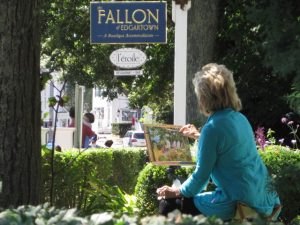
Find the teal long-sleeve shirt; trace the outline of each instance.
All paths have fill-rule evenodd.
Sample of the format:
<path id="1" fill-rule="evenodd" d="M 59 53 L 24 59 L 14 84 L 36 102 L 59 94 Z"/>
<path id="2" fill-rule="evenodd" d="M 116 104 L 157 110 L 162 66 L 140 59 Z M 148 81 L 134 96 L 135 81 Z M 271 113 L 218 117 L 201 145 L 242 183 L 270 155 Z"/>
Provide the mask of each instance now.
<path id="1" fill-rule="evenodd" d="M 233 217 L 237 201 L 245 203 L 263 215 L 270 215 L 275 205 L 280 203 L 277 193 L 270 184 L 270 179 L 266 168 L 257 151 L 252 129 L 248 121 L 244 115 L 229 108 L 215 112 L 211 115 L 202 129 L 199 139 L 196 168 L 192 175 L 183 183 L 180 189 L 181 194 L 186 197 L 193 197 L 195 205 L 201 213 L 208 216 L 216 215 L 222 219 L 229 219 Z M 217 186 L 216 191 L 210 192 L 203 192 L 209 180 L 210 177 Z"/>

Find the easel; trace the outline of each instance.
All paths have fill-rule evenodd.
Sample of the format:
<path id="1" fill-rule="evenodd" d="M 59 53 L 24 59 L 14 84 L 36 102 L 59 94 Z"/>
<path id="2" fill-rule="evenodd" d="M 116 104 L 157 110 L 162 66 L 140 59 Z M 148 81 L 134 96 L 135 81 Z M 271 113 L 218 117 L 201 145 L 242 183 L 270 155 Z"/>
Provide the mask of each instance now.
<path id="1" fill-rule="evenodd" d="M 183 166 L 193 166 L 196 164 L 192 162 L 184 162 L 174 161 L 172 162 L 151 162 L 155 165 L 158 165 L 163 166 L 161 165 L 168 166 L 167 172 L 168 178 L 172 184 L 173 187 L 179 187 L 182 182 L 184 181 L 183 178 L 176 175 L 176 170 L 181 168 Z"/>
<path id="2" fill-rule="evenodd" d="M 168 179 L 172 182 L 172 186 L 178 187 L 182 182 L 182 180 L 177 176 L 175 172 L 176 172 L 177 169 L 181 168 L 181 166 L 176 166 L 172 165 L 168 167 L 167 171 L 168 175 Z M 177 182 L 179 181 L 180 183 Z"/>

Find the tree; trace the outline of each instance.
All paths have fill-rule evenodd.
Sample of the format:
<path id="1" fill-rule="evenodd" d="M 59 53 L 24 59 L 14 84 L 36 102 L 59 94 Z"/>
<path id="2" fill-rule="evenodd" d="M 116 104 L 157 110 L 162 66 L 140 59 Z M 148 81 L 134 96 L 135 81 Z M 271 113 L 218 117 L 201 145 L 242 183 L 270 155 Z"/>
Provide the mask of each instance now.
<path id="1" fill-rule="evenodd" d="M 188 53 L 188 66 L 187 121 L 190 122 L 197 118 L 197 108 L 193 106 L 196 101 L 191 80 L 195 72 L 201 68 L 204 64 L 211 62 L 216 62 L 224 64 L 234 72 L 234 76 L 237 84 L 238 91 L 243 103 L 243 111 L 249 119 L 254 129 L 258 126 L 270 127 L 278 131 L 283 130 L 280 126 L 280 119 L 284 114 L 290 110 L 285 97 L 291 92 L 292 82 L 294 76 L 299 73 L 299 63 L 297 63 L 299 51 L 297 35 L 299 34 L 299 17 L 297 21 L 299 7 L 293 7 L 300 4 L 294 0 L 288 4 L 284 1 L 277 1 L 275 5 L 272 1 L 264 0 L 266 1 L 236 1 L 209 2 L 193 1 L 192 7 L 189 12 Z M 290 102 L 297 106 L 297 96 L 299 100 L 299 93 L 295 92 Z M 294 79 L 294 89 L 297 90 L 297 75 Z M 288 34 L 289 38 L 285 38 Z"/>
<path id="2" fill-rule="evenodd" d="M 188 35 L 187 39 L 188 43 L 187 56 L 188 54 L 187 63 L 187 119 L 186 119 L 188 123 L 195 123 L 197 119 L 199 124 L 199 118 L 202 124 L 203 122 L 203 117 L 200 117 L 198 107 L 198 102 L 197 102 L 192 81 L 196 72 L 200 70 L 203 65 L 213 62 L 217 59 L 214 50 L 215 50 L 217 34 L 218 25 L 219 5 L 219 0 L 207 1 L 202 0 L 196 1 L 192 1 L 192 6 L 188 13 Z"/>
<path id="3" fill-rule="evenodd" d="M 120 45 L 109 45 L 107 44 L 95 45 L 90 44 L 89 15 L 89 1 L 75 0 L 76 1 L 64 0 L 54 0 L 52 1 L 44 1 L 42 9 L 42 55 L 44 56 L 47 68 L 51 71 L 56 70 L 64 70 L 64 78 L 71 85 L 76 83 L 89 87 L 97 86 L 103 89 L 103 96 L 112 99 L 116 97 L 118 93 L 130 94 L 129 97 L 131 106 L 140 108 L 145 105 L 148 105 L 154 109 L 155 116 L 160 120 L 172 122 L 173 98 L 173 71 L 174 67 L 173 24 L 168 17 L 168 44 L 164 45 L 157 44 L 141 45 L 134 46 L 146 52 L 148 60 L 143 67 L 144 71 L 144 76 L 140 77 L 122 77 L 118 78 L 114 77 L 114 67 L 109 60 L 109 56 L 111 52 L 121 47 Z M 168 0 L 168 16 L 171 17 L 171 0 Z"/>
<path id="4" fill-rule="evenodd" d="M 290 92 L 291 88 L 291 80 L 289 76 L 279 76 L 275 69 L 264 63 L 264 58 L 267 53 L 261 44 L 267 42 L 260 29 L 260 24 L 251 20 L 251 14 L 255 13 L 249 9 L 260 1 L 249 2 L 245 1 L 231 1 L 229 2 L 224 2 L 222 6 L 224 13 L 220 14 L 218 35 L 216 53 L 218 57 L 218 62 L 226 65 L 229 69 L 233 71 L 237 86 L 238 92 L 243 104 L 243 108 L 242 112 L 248 117 L 254 129 L 258 126 L 262 126 L 273 129 L 279 132 L 283 129 L 280 126 L 280 119 L 284 114 L 290 110 L 284 96 Z M 259 6 L 264 8 L 267 6 L 263 4 Z"/>
<path id="5" fill-rule="evenodd" d="M 300 15 L 300 2 L 296 0 L 292 0 L 287 2 L 283 0 L 271 1 L 265 0 L 263 1 L 258 1 L 247 7 L 249 21 L 257 25 L 258 35 L 264 41 L 257 43 L 264 52 L 262 59 L 264 66 L 271 67 L 276 75 L 286 80 L 292 80 L 292 90 L 289 91 L 288 101 L 293 108 L 300 113 Z"/>
<path id="6" fill-rule="evenodd" d="M 290 101 L 297 109 L 299 96 L 299 38 L 299 2 L 292 0 L 287 4 L 282 0 L 278 0 L 275 5 L 270 0 L 254 1 L 209 1 L 193 0 L 188 15 L 188 47 L 187 70 L 187 122 L 204 121 L 199 115 L 196 98 L 192 81 L 195 73 L 204 65 L 211 62 L 215 62 L 224 64 L 233 71 L 237 84 L 238 90 L 244 106 L 244 112 L 255 126 L 264 123 L 265 126 L 272 127 L 283 113 L 289 110 L 285 96 L 292 93 Z M 89 0 L 54 0 L 52 1 L 44 1 L 43 14 L 43 54 L 47 56 L 48 67 L 54 69 L 62 69 L 66 75 L 65 79 L 72 83 L 76 83 L 90 87 L 97 86 L 104 89 L 103 95 L 112 99 L 122 92 L 129 95 L 131 107 L 139 107 L 147 105 L 153 108 L 156 115 L 160 120 L 168 123 L 172 122 L 173 108 L 173 91 L 174 45 L 172 35 L 174 25 L 171 21 L 171 0 L 168 0 L 168 28 L 169 32 L 167 45 L 142 45 L 137 47 L 145 51 L 149 59 L 143 67 L 145 76 L 139 77 L 127 77 L 117 78 L 113 76 L 114 68 L 108 58 L 111 52 L 120 47 L 116 45 L 89 45 Z M 292 87 L 290 80 L 294 80 Z"/>
<path id="7" fill-rule="evenodd" d="M 130 106 L 134 108 L 141 108 L 147 104 L 153 111 L 153 114 L 157 121 L 172 124 L 173 122 L 173 112 L 174 68 L 174 32 L 173 25 L 171 25 L 168 32 L 168 43 L 163 45 L 157 44 L 148 45 L 145 51 L 149 59 L 143 67 L 144 75 L 139 77 L 134 78 L 133 82 L 124 86 L 129 94 L 128 94 Z"/>
<path id="8" fill-rule="evenodd" d="M 0 178 L 2 189 L 0 193 L 0 207 L 7 207 L 10 205 L 17 206 L 23 204 L 35 204 L 39 203 L 41 164 L 41 153 L 40 132 L 41 128 L 40 83 L 40 49 L 39 26 L 39 0 L 24 1 L 20 0 L 13 0 L 11 1 L 1 1 L 0 6 L 0 110 Z"/>

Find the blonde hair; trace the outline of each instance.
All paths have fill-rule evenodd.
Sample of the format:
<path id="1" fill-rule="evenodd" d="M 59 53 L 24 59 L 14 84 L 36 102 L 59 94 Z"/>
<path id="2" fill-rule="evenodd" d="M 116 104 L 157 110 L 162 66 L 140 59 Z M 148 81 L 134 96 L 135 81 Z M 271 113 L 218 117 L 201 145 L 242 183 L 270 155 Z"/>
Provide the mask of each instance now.
<path id="1" fill-rule="evenodd" d="M 211 63 L 202 67 L 201 71 L 196 73 L 193 82 L 198 100 L 201 113 L 210 114 L 218 110 L 224 109 L 230 107 L 236 111 L 240 111 L 242 107 L 241 101 L 237 93 L 236 86 L 234 81 L 232 72 L 225 67 L 224 65 L 220 65 L 215 63 Z"/>

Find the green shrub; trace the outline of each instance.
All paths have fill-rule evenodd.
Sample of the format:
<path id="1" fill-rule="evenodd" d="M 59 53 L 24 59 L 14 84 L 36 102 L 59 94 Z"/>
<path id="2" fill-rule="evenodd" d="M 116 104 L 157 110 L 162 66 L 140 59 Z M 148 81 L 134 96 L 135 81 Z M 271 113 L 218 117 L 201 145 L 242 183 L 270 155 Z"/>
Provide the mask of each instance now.
<path id="1" fill-rule="evenodd" d="M 267 146 L 264 151 L 259 151 L 262 158 L 270 172 L 274 178 L 274 182 L 282 203 L 283 207 L 280 217 L 283 221 L 288 222 L 299 214 L 300 210 L 300 184 L 299 180 L 300 176 L 300 152 L 291 150 L 281 146 Z M 158 203 L 156 193 L 156 189 L 162 185 L 171 183 L 167 176 L 167 167 L 153 166 L 152 164 L 148 164 L 140 174 L 138 180 L 135 192 L 137 197 L 137 207 L 139 208 L 141 216 L 155 214 L 158 208 Z M 192 169 L 190 169 L 185 171 L 186 174 L 190 173 Z M 209 188 L 211 190 L 211 184 Z"/>
<path id="2" fill-rule="evenodd" d="M 286 147 L 275 145 L 271 146 L 267 146 L 264 151 L 260 151 L 260 154 L 266 165 L 269 171 L 273 176 L 275 186 L 278 193 L 280 197 L 283 208 L 280 217 L 284 222 L 289 222 L 299 214 L 300 210 L 300 184 L 299 180 L 300 176 L 300 150 L 291 150 Z"/>
<path id="3" fill-rule="evenodd" d="M 136 205 L 139 210 L 139 215 L 143 216 L 155 214 L 158 208 L 158 202 L 156 193 L 156 189 L 164 185 L 172 185 L 172 180 L 168 176 L 168 166 L 156 166 L 150 163 L 140 172 L 135 190 L 135 194 L 137 199 Z M 181 179 L 186 179 L 190 170 L 185 168 L 176 169 L 175 174 Z"/>
<path id="4" fill-rule="evenodd" d="M 229 222 L 225 222 L 215 217 L 207 218 L 201 215 L 197 216 L 183 215 L 176 211 L 169 214 L 168 217 L 160 216 L 150 216 L 142 218 L 135 217 L 131 217 L 124 215 L 120 218 L 115 216 L 114 213 L 107 213 L 95 214 L 85 217 L 80 217 L 75 209 L 61 210 L 51 207 L 45 203 L 44 205 L 34 206 L 21 206 L 16 209 L 7 209 L 0 213 L 0 225 L 47 225 L 87 225 L 237 225 L 235 221 Z M 247 222 L 247 225 L 284 225 L 281 223 L 272 223 L 274 222 L 267 223 L 264 221 L 258 219 L 252 222 Z M 299 220 L 297 220 L 291 225 L 299 225 Z"/>
<path id="5" fill-rule="evenodd" d="M 148 159 L 146 153 L 146 149 L 141 149 L 137 151 L 133 148 L 128 148 L 124 149 L 119 149 L 113 151 L 112 169 L 113 175 L 110 182 L 118 186 L 127 193 L 134 193 L 135 186 L 137 182 L 138 175 L 145 165 L 145 163 Z"/>
<path id="6" fill-rule="evenodd" d="M 119 137 L 124 137 L 125 133 L 129 130 L 131 129 L 132 125 L 132 123 L 130 122 L 124 122 L 122 123 L 112 123 L 112 134 L 117 135 L 121 136 Z"/>
<path id="7" fill-rule="evenodd" d="M 99 193 L 100 197 L 95 197 L 97 194 L 95 190 L 107 189 L 111 188 L 117 195 L 121 196 L 122 190 L 129 194 L 133 194 L 139 171 L 141 171 L 145 165 L 146 161 L 146 156 L 145 149 L 132 149 L 89 149 L 79 154 L 77 150 L 71 150 L 64 152 L 58 152 L 55 154 L 54 165 L 55 170 L 53 202 L 55 206 L 60 207 L 72 208 L 75 207 L 84 212 L 92 212 L 91 205 L 97 205 L 105 208 L 109 201 L 105 200 L 106 195 Z M 51 178 L 50 155 L 50 151 L 43 151 L 43 166 L 42 170 L 43 186 L 43 191 L 42 202 L 50 202 L 50 184 Z M 95 203 L 96 200 L 103 203 L 101 204 Z M 113 186 L 119 186 L 120 190 Z"/>
<path id="8" fill-rule="evenodd" d="M 297 217 L 292 220 L 291 225 L 300 225 L 300 215 L 297 216 Z"/>
<path id="9" fill-rule="evenodd" d="M 120 217 L 123 214 L 133 215 L 135 210 L 135 205 L 130 204 L 126 197 L 126 195 L 118 186 L 114 186 L 108 185 L 104 182 L 95 178 L 90 180 L 87 186 L 86 191 L 88 194 L 86 197 L 84 206 L 81 210 L 81 215 L 87 215 L 95 213 L 104 212 L 114 212 L 116 216 Z"/>

